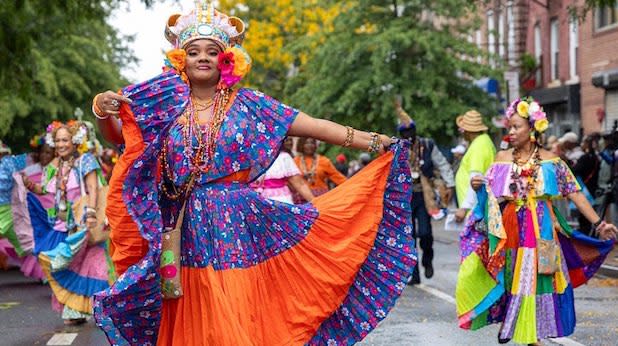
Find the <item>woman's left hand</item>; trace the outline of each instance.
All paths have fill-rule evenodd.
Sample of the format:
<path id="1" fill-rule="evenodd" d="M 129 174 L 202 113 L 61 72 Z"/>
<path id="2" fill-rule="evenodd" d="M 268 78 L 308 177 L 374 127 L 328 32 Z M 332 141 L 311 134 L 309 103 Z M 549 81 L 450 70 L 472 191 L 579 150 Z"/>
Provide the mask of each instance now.
<path id="1" fill-rule="evenodd" d="M 97 218 L 93 216 L 90 216 L 86 218 L 86 226 L 90 231 L 90 229 L 94 229 L 97 225 Z"/>
<path id="2" fill-rule="evenodd" d="M 383 154 L 387 152 L 389 147 L 393 142 L 393 140 L 389 137 L 385 135 L 380 135 L 380 139 L 382 140 L 382 146 L 380 149 L 379 154 Z"/>
<path id="3" fill-rule="evenodd" d="M 606 223 L 602 225 L 598 231 L 599 237 L 601 240 L 616 239 L 617 239 L 618 235 L 618 230 L 615 225 L 608 223 Z"/>

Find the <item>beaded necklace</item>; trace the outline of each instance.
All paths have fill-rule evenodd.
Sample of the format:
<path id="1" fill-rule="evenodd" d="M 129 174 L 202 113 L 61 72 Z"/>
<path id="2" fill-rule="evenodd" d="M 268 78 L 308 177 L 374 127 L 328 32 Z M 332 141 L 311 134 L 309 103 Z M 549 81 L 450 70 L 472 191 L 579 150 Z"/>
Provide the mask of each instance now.
<path id="1" fill-rule="evenodd" d="M 183 132 L 184 156 L 189 159 L 190 176 L 184 184 L 178 189 L 174 183 L 174 173 L 169 164 L 167 152 L 167 139 L 164 143 L 161 153 L 162 170 L 164 175 L 164 182 L 162 185 L 162 190 L 166 197 L 172 200 L 177 200 L 182 196 L 186 196 L 187 192 L 191 189 L 192 181 L 198 176 L 209 171 L 214 161 L 217 140 L 219 131 L 226 116 L 226 108 L 230 100 L 231 93 L 231 89 L 223 89 L 217 91 L 214 98 L 212 116 L 203 130 L 199 123 L 199 109 L 195 108 L 193 98 L 189 103 L 185 111 L 182 116 L 187 120 L 183 125 Z M 172 188 L 172 192 L 168 187 Z"/>
<path id="2" fill-rule="evenodd" d="M 300 157 L 301 165 L 301 171 L 302 171 L 305 178 L 310 184 L 314 184 L 317 169 L 318 159 L 318 155 L 316 154 L 313 155 L 312 158 L 313 159 L 311 167 L 309 171 L 308 172 L 305 159 L 305 155 L 301 153 Z"/>
<path id="3" fill-rule="evenodd" d="M 73 166 L 75 158 L 71 154 L 71 156 L 68 160 L 64 160 L 61 156 L 59 159 L 58 170 L 56 174 L 56 203 L 60 211 L 67 211 L 67 188 L 68 180 L 70 176 L 71 169 Z M 67 167 L 65 173 L 65 162 Z"/>
<path id="4" fill-rule="evenodd" d="M 535 149 L 528 159 L 524 163 L 520 159 L 520 154 L 518 149 L 514 149 L 513 154 L 513 162 L 511 174 L 511 183 L 509 186 L 510 191 L 515 199 L 523 201 L 525 205 L 527 201 L 529 192 L 536 182 L 541 161 L 540 154 L 538 146 L 535 146 Z"/>

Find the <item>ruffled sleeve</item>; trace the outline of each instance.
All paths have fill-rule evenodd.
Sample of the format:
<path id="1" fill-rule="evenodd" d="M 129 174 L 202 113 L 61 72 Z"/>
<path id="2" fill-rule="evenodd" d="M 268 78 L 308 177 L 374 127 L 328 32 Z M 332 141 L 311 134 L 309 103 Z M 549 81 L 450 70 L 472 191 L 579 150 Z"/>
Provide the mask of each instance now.
<path id="1" fill-rule="evenodd" d="M 215 155 L 215 164 L 211 171 L 202 176 L 202 182 L 212 181 L 232 174 L 242 170 L 249 170 L 249 181 L 254 180 L 265 172 L 273 163 L 276 158 L 287 133 L 299 111 L 282 103 L 275 99 L 258 91 L 243 88 L 238 91 L 233 104 L 228 112 L 226 120 L 222 126 L 218 141 L 217 151 Z"/>
<path id="2" fill-rule="evenodd" d="M 77 167 L 79 175 L 83 178 L 92 171 L 96 171 L 100 170 L 100 166 L 96 158 L 90 153 L 84 153 L 81 157 Z"/>

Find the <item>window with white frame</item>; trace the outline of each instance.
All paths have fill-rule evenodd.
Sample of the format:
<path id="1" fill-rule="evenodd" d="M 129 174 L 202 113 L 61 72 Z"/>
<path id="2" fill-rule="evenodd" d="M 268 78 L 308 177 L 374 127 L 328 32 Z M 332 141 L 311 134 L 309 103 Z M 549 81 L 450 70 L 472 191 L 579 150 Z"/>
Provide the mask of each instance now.
<path id="1" fill-rule="evenodd" d="M 534 27 L 534 54 L 536 61 L 537 65 L 541 65 L 542 61 L 542 50 L 541 32 L 541 28 L 538 22 Z M 536 73 L 536 77 L 537 85 L 540 85 L 542 81 L 542 68 L 538 68 Z"/>
<path id="2" fill-rule="evenodd" d="M 502 11 L 499 13 L 498 20 L 498 53 L 501 58 L 505 58 L 505 44 L 506 40 L 505 40 L 504 19 L 504 14 Z"/>
<path id="3" fill-rule="evenodd" d="M 553 18 L 550 23 L 550 62 L 550 79 L 553 81 L 559 79 L 559 22 L 557 18 Z"/>
<path id="4" fill-rule="evenodd" d="M 475 36 L 476 44 L 480 51 L 481 48 L 482 50 L 482 34 L 481 30 L 476 30 Z M 480 63 L 482 62 L 482 56 L 480 53 L 477 58 L 477 62 Z"/>
<path id="5" fill-rule="evenodd" d="M 595 9 L 595 30 L 602 30 L 607 28 L 614 27 L 618 26 L 618 2 L 613 7 L 609 6 L 600 7 Z"/>
<path id="6" fill-rule="evenodd" d="M 494 15 L 493 11 L 488 11 L 487 14 L 487 27 L 488 41 L 487 39 L 488 45 L 488 52 L 490 55 L 490 59 L 492 67 L 494 65 L 492 56 L 495 54 L 495 26 Z"/>
<path id="7" fill-rule="evenodd" d="M 506 19 L 508 27 L 507 34 L 508 58 L 510 66 L 515 66 L 517 62 L 516 51 L 516 47 L 515 22 L 513 8 L 513 0 L 509 0 L 507 3 L 507 10 Z"/>
<path id="8" fill-rule="evenodd" d="M 570 77 L 572 80 L 577 78 L 578 74 L 577 73 L 578 49 L 578 24 L 577 20 L 570 20 L 569 27 L 569 65 Z"/>

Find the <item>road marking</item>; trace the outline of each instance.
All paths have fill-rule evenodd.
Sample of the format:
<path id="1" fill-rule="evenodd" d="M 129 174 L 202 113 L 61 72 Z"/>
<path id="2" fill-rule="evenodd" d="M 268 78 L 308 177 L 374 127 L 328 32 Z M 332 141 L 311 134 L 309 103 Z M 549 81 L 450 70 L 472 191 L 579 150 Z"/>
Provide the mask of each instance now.
<path id="1" fill-rule="evenodd" d="M 46 345 L 51 346 L 66 346 L 71 345 L 77 336 L 79 334 L 75 333 L 57 333 L 53 335 L 53 336 L 47 343 Z"/>
<path id="2" fill-rule="evenodd" d="M 0 310 L 4 310 L 9 309 L 15 306 L 20 305 L 20 303 L 18 302 L 3 302 L 5 303 L 0 303 Z"/>
<path id="3" fill-rule="evenodd" d="M 455 298 L 439 290 L 429 286 L 422 284 L 418 284 L 413 287 L 416 287 L 422 290 L 443 300 L 454 305 L 456 304 L 456 302 Z"/>
<path id="4" fill-rule="evenodd" d="M 430 286 L 422 284 L 418 284 L 413 286 L 447 302 L 454 305 L 456 304 L 455 298 L 450 295 Z M 554 343 L 565 346 L 586 346 L 578 342 L 567 337 L 561 337 L 557 338 L 550 338 L 549 340 Z"/>

